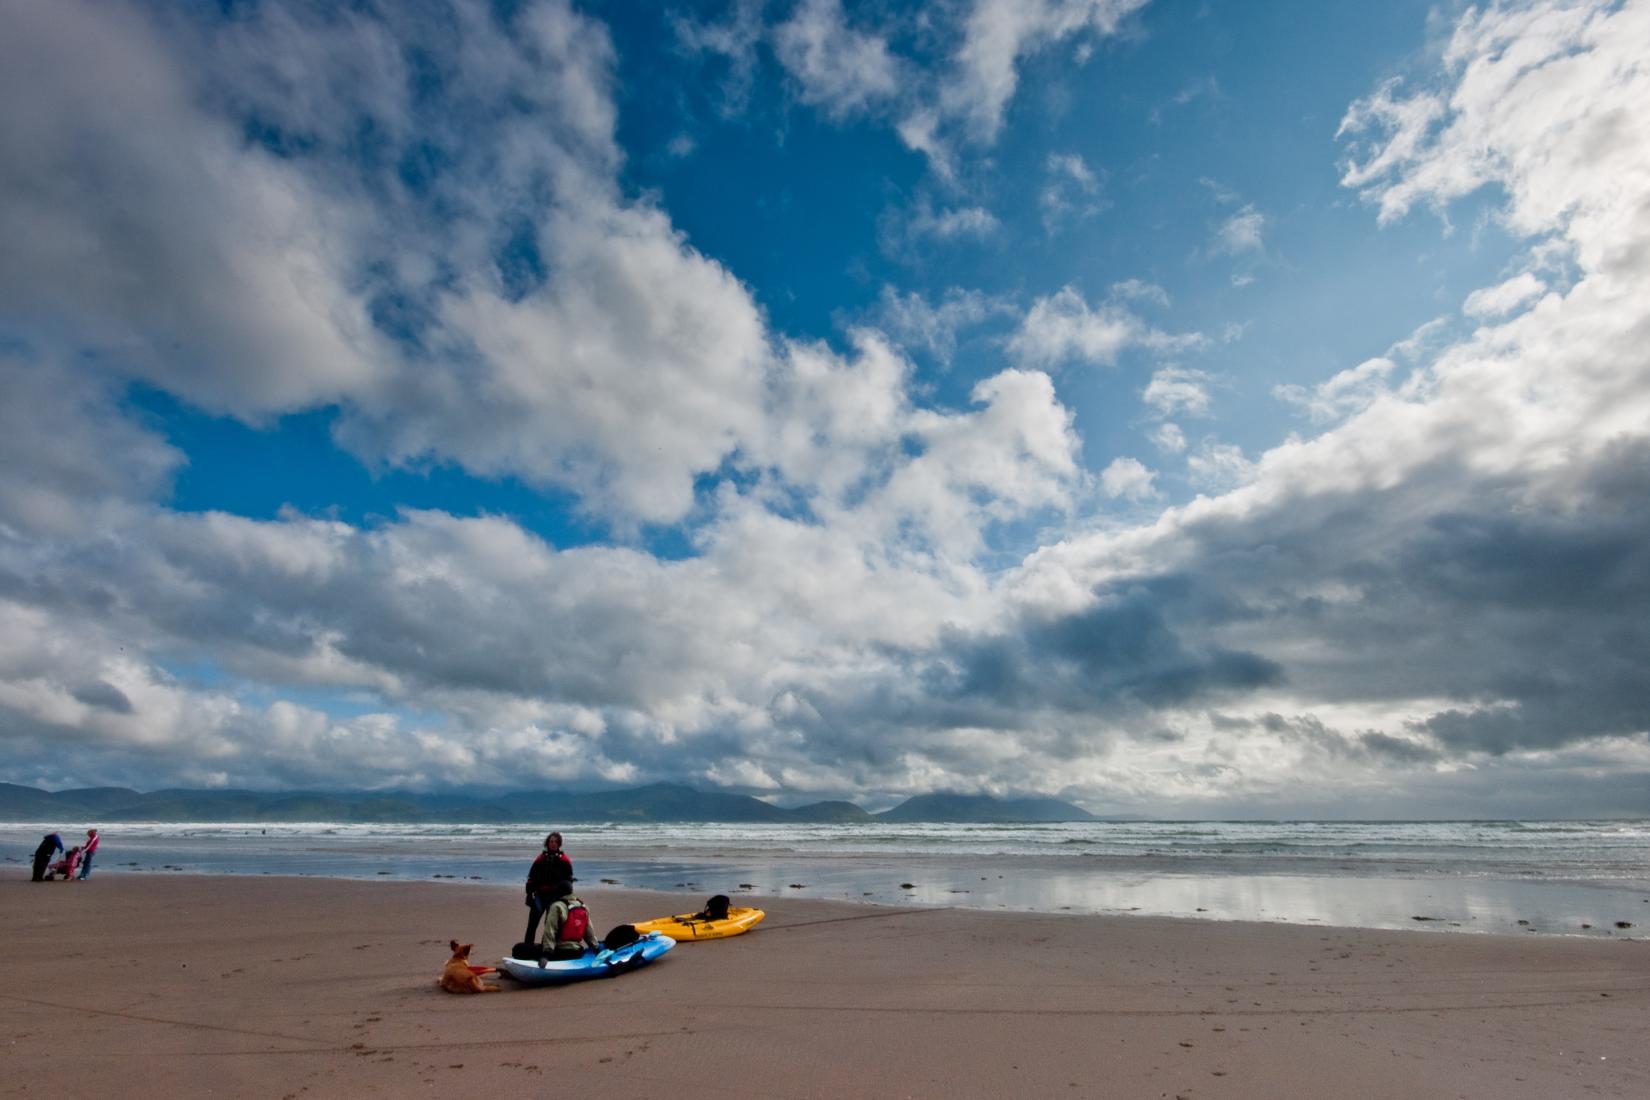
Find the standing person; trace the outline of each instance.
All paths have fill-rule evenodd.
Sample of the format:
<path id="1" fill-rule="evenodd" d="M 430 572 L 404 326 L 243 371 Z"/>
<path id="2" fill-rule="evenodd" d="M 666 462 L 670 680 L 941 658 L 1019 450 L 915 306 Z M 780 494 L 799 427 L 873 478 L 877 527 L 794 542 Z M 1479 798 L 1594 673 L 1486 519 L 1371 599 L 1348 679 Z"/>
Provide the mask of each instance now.
<path id="1" fill-rule="evenodd" d="M 571 861 L 562 850 L 562 834 L 552 831 L 546 838 L 543 849 L 531 865 L 526 882 L 526 903 L 530 912 L 524 943 L 533 943 L 542 917 L 552 902 L 570 892 L 573 875 Z"/>
<path id="2" fill-rule="evenodd" d="M 81 846 L 81 863 L 78 878 L 83 881 L 89 877 L 93 858 L 100 842 L 97 828 L 90 828 L 87 832 L 88 840 Z"/>
<path id="3" fill-rule="evenodd" d="M 63 850 L 63 845 L 59 834 L 55 833 L 45 834 L 43 841 L 34 851 L 32 881 L 39 882 L 44 880 L 46 870 L 54 853 Z"/>

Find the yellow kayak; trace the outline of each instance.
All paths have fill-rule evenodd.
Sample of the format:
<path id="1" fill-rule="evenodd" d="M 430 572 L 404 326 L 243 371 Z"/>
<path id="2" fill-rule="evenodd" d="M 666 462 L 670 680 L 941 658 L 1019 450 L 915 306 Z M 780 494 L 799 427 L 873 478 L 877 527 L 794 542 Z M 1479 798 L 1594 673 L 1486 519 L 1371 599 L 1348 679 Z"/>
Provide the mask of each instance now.
<path id="1" fill-rule="evenodd" d="M 672 916 L 634 924 L 638 932 L 658 932 L 676 940 L 706 940 L 724 938 L 744 934 L 765 918 L 765 910 L 746 907 L 729 907 L 727 919 L 711 919 L 697 913 Z"/>

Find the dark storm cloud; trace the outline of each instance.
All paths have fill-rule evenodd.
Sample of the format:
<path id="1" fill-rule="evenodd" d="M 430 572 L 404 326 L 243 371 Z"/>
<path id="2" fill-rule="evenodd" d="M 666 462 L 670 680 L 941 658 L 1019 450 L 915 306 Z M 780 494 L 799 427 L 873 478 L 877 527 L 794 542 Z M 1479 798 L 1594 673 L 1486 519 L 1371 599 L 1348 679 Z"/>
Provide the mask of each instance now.
<path id="1" fill-rule="evenodd" d="M 1429 746 L 1395 737 L 1378 731 L 1357 734 L 1357 746 L 1368 755 L 1402 764 L 1430 764 L 1442 758 L 1442 754 Z"/>
<path id="2" fill-rule="evenodd" d="M 1396 737 L 1379 731 L 1346 732 L 1332 728 L 1312 714 L 1288 716 L 1268 712 L 1245 726 L 1258 728 L 1337 758 L 1402 765 L 1425 765 L 1443 759 L 1443 754 L 1430 744 Z M 1233 729 L 1246 727 L 1228 723 L 1222 728 Z"/>
<path id="3" fill-rule="evenodd" d="M 71 693 L 75 699 L 87 705 L 101 708 L 119 714 L 133 714 L 133 708 L 130 698 L 118 688 L 106 682 L 99 681 L 76 688 Z"/>
<path id="4" fill-rule="evenodd" d="M 1168 611 L 1181 615 L 1194 603 L 1197 590 L 1175 577 L 1100 595 L 1095 606 L 1073 614 L 1022 622 L 1018 631 L 975 638 L 953 636 L 942 648 L 941 660 L 929 665 L 923 680 L 936 696 L 981 699 L 1005 708 L 1050 707 L 1073 711 L 1102 709 L 1183 707 L 1209 697 L 1280 684 L 1283 674 L 1279 664 L 1257 655 L 1212 645 L 1190 644 L 1168 619 Z"/>
<path id="5" fill-rule="evenodd" d="M 1397 565 L 1413 587 L 1429 596 L 1460 605 L 1492 604 L 1519 611 L 1589 616 L 1650 595 L 1650 520 L 1643 511 L 1633 516 L 1609 516 L 1591 508 L 1581 515 L 1508 513 L 1451 513 L 1434 517 Z"/>
<path id="6" fill-rule="evenodd" d="M 1455 461 L 1437 461 L 1384 493 L 1293 495 L 1273 507 L 1186 525 L 1197 561 L 1196 588 L 1208 594 L 1190 615 L 1186 598 L 1168 604 L 1181 635 L 1204 647 L 1218 640 L 1275 660 L 1286 684 L 1307 703 L 1383 703 L 1430 697 L 1462 701 L 1424 725 L 1445 744 L 1463 752 L 1558 746 L 1601 735 L 1633 734 L 1650 728 L 1650 678 L 1642 669 L 1650 639 L 1650 509 L 1630 505 L 1634 492 L 1650 481 L 1650 451 L 1642 442 L 1611 446 L 1597 466 L 1574 468 L 1566 493 L 1530 498 L 1519 478 L 1484 479 Z M 1136 629 L 1147 636 L 1155 625 L 1147 618 Z"/>

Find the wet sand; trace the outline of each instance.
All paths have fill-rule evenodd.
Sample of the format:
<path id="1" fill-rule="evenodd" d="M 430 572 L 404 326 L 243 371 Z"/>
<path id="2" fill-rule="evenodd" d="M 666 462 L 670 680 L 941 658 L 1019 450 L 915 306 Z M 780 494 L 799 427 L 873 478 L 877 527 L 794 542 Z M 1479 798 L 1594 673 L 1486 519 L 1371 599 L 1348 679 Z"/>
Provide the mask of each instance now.
<path id="1" fill-rule="evenodd" d="M 878 907 L 777 897 L 758 932 L 733 940 L 680 945 L 655 966 L 609 981 L 458 997 L 435 988 L 449 937 L 477 943 L 476 961 L 492 961 L 522 934 L 525 914 L 517 887 L 258 877 L 96 874 L 88 883 L 31 883 L 19 868 L 0 876 L 0 920 L 12 944 L 0 1012 L 8 1053 L 0 1096 L 261 1097 L 463 1096 L 762 1097 L 1230 1097 L 1642 1097 L 1650 1094 L 1650 943 L 1542 936 L 1439 934 L 1231 922 Z M 696 907 L 700 897 L 592 887 L 584 892 L 597 928 Z"/>
<path id="2" fill-rule="evenodd" d="M 1061 855 L 980 851 L 871 852 L 854 850 L 854 829 L 834 835 L 848 850 L 821 850 L 817 838 L 788 837 L 807 850 L 758 850 L 726 835 L 729 826 L 681 825 L 673 844 L 616 844 L 598 826 L 594 836 L 578 833 L 577 864 L 583 885 L 620 884 L 629 889 L 795 896 L 788 884 L 806 883 L 806 898 L 902 906 L 936 906 L 1023 912 L 1129 915 L 1413 930 L 1422 916 L 1427 930 L 1618 937 L 1617 920 L 1650 924 L 1650 878 L 1644 861 L 1611 863 L 1473 862 L 1435 856 L 1411 861 L 1232 854 L 1215 857 Z M 433 826 L 203 825 L 105 825 L 106 846 L 100 866 L 111 872 L 261 875 L 426 882 L 436 878 L 515 886 L 540 838 L 497 835 L 490 826 Z M 0 848 L 18 868 L 46 826 L 0 824 Z"/>

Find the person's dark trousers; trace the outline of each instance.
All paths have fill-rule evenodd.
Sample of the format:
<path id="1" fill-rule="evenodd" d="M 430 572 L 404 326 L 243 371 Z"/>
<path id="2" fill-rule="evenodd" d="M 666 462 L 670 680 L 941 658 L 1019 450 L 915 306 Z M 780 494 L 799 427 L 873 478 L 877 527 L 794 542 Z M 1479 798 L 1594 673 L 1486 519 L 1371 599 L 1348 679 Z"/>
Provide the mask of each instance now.
<path id="1" fill-rule="evenodd" d="M 50 861 L 51 853 L 41 854 L 34 855 L 32 880 L 37 882 L 44 881 L 44 873 Z"/>
<path id="2" fill-rule="evenodd" d="M 78 878 L 85 881 L 89 876 L 93 858 L 96 853 L 88 853 L 83 855 L 79 870 Z"/>
<path id="3" fill-rule="evenodd" d="M 546 909 L 539 897 L 535 894 L 529 894 L 526 900 L 530 913 L 525 936 L 523 938 L 523 942 L 531 943 L 536 942 L 535 936 Z"/>

